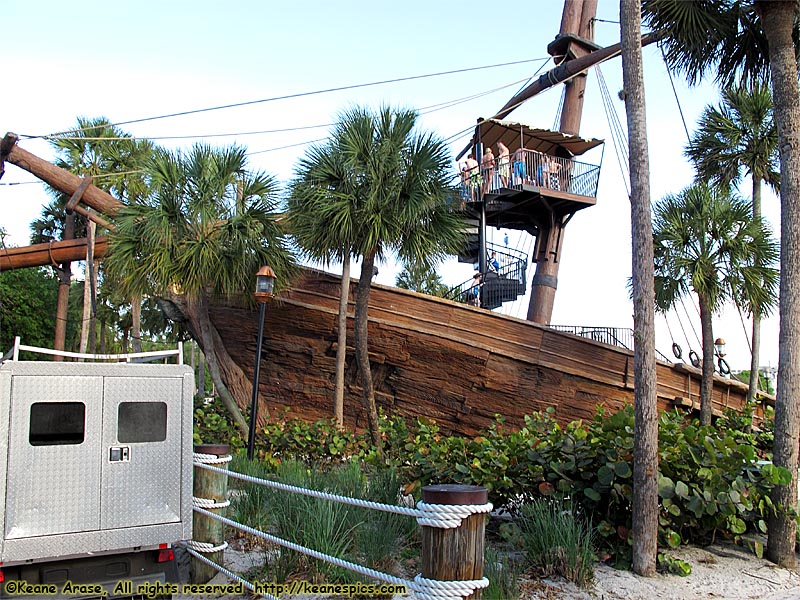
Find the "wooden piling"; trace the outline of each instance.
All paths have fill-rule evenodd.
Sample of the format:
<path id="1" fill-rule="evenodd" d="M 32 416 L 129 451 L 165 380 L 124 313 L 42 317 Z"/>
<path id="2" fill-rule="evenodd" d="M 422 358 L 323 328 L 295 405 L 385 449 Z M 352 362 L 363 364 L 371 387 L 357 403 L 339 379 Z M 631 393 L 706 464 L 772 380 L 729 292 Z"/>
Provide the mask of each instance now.
<path id="1" fill-rule="evenodd" d="M 484 559 L 484 537 L 486 514 L 480 513 L 464 518 L 458 528 L 446 529 L 426 526 L 422 527 L 421 573 L 424 578 L 442 581 L 458 581 L 479 580 L 483 577 Z M 422 501 L 427 504 L 458 505 L 482 505 L 488 503 L 488 489 L 477 486 L 443 484 L 422 487 Z M 470 600 L 480 600 L 482 590 L 478 589 L 466 598 Z"/>
<path id="2" fill-rule="evenodd" d="M 223 503 L 227 498 L 227 476 L 222 474 L 195 466 L 194 471 L 193 496 Z M 202 542 L 217 546 L 224 542 L 224 526 L 221 522 L 201 514 L 194 512 L 193 517 L 193 541 Z M 207 583 L 216 575 L 217 570 L 192 556 L 191 583 Z M 219 457 L 227 456 L 230 450 L 228 445 L 219 445 L 205 444 L 194 446 L 194 452 L 204 454 L 215 455 Z M 223 551 L 201 554 L 219 565 L 223 565 Z M 207 508 L 211 512 L 224 515 L 225 508 Z M 227 470 L 227 462 L 213 465 Z"/>

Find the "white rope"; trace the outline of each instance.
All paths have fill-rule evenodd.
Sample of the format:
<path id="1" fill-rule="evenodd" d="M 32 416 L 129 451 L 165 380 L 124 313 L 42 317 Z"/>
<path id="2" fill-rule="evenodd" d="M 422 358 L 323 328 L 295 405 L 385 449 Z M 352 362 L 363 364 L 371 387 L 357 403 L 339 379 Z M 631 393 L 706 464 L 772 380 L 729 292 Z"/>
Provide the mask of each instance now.
<path id="1" fill-rule="evenodd" d="M 447 529 L 459 527 L 462 520 L 474 514 L 487 513 L 492 511 L 493 505 L 490 503 L 479 505 L 453 505 L 429 504 L 419 501 L 416 506 L 421 515 L 416 518 L 418 524 L 426 526 Z"/>
<path id="2" fill-rule="evenodd" d="M 343 560 L 277 537 L 219 515 L 198 507 L 194 511 L 221 522 L 236 529 L 263 539 L 272 543 L 300 553 L 361 574 L 387 583 L 410 586 L 411 582 L 399 578 L 385 573 Z"/>
<path id="3" fill-rule="evenodd" d="M 189 548 L 186 549 L 192 556 L 233 580 L 241 582 L 248 590 L 255 593 L 256 589 L 254 585 L 239 575 L 227 569 L 204 556 Z M 270 600 L 279 600 L 276 597 L 269 594 L 264 594 L 262 595 Z"/>
<path id="4" fill-rule="evenodd" d="M 197 453 L 193 453 L 193 459 L 195 463 L 200 463 L 208 465 L 217 464 L 224 464 L 229 462 L 233 459 L 231 455 L 219 456 L 212 454 Z"/>
<path id="5" fill-rule="evenodd" d="M 447 505 L 418 503 L 416 508 L 391 505 L 347 497 L 316 490 L 311 490 L 295 486 L 247 475 L 201 463 L 195 463 L 196 466 L 248 482 L 261 485 L 275 489 L 342 503 L 416 518 L 419 524 L 439 528 L 454 528 L 459 526 L 462 519 L 474 514 L 491 512 L 494 506 L 490 503 L 475 505 Z"/>
<path id="6" fill-rule="evenodd" d="M 193 506 L 197 506 L 199 507 L 208 509 L 223 508 L 227 507 L 231 504 L 229 500 L 225 500 L 221 502 L 218 502 L 212 499 L 193 497 L 192 498 Z"/>
<path id="7" fill-rule="evenodd" d="M 193 549 L 198 552 L 205 553 L 213 553 L 223 551 L 228 547 L 228 543 L 225 541 L 218 545 L 210 544 L 212 543 L 203 542 L 192 540 L 188 540 L 186 543 L 189 548 Z"/>
<path id="8" fill-rule="evenodd" d="M 479 580 L 449 581 L 426 579 L 420 574 L 414 578 L 414 595 L 421 600 L 460 600 L 472 594 L 475 590 L 486 588 L 489 584 L 489 580 L 485 577 Z"/>

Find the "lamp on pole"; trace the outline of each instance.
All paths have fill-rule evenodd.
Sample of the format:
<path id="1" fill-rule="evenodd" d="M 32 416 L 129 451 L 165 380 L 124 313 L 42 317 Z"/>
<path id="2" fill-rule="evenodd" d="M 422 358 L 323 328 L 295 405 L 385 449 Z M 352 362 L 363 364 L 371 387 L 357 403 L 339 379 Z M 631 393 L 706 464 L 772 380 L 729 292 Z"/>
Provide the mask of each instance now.
<path id="1" fill-rule="evenodd" d="M 254 370 L 251 401 L 247 456 L 249 460 L 253 460 L 258 404 L 258 386 L 260 371 L 263 332 L 266 303 L 274 297 L 273 291 L 276 276 L 273 269 L 268 266 L 262 266 L 256 274 L 256 288 L 254 295 L 260 305 L 255 364 Z"/>

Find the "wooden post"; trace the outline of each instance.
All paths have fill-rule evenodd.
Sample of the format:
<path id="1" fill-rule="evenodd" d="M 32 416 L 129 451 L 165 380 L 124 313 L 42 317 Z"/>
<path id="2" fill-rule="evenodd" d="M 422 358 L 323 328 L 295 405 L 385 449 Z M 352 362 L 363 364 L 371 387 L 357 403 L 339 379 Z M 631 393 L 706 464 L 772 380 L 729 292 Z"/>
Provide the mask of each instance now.
<path id="1" fill-rule="evenodd" d="M 484 557 L 484 536 L 486 513 L 472 514 L 462 521 L 459 527 L 451 529 L 423 526 L 422 531 L 421 571 L 423 578 L 442 581 L 464 581 L 479 580 L 483 577 Z M 422 487 L 422 501 L 427 504 L 458 505 L 482 505 L 488 503 L 488 489 L 477 486 L 443 484 Z M 480 600 L 482 590 L 478 589 L 466 599 L 470 600 Z"/>
<path id="2" fill-rule="evenodd" d="M 193 493 L 194 497 L 223 502 L 227 499 L 227 476 L 195 466 L 194 473 Z M 195 512 L 193 516 L 193 540 L 218 546 L 224 542 L 224 526 L 221 522 Z M 211 580 L 218 572 L 213 568 L 192 556 L 191 583 L 205 583 Z M 229 452 L 229 446 L 224 444 L 216 445 L 206 444 L 194 446 L 194 453 L 215 455 L 219 457 L 227 456 Z M 219 565 L 223 565 L 223 551 L 202 554 Z M 208 508 L 209 512 L 221 513 L 225 508 Z M 227 463 L 221 463 L 213 466 L 227 469 Z"/>

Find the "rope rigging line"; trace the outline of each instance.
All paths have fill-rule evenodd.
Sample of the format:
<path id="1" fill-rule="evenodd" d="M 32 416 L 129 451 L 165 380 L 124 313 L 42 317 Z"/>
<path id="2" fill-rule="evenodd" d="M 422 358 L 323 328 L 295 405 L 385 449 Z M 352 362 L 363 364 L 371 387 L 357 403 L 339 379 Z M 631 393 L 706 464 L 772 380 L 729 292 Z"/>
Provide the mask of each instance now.
<path id="1" fill-rule="evenodd" d="M 515 61 L 439 72 L 420 75 L 402 77 L 359 84 L 354 84 L 267 98 L 215 106 L 178 112 L 162 115 L 117 122 L 109 126 L 119 126 L 187 115 L 239 107 L 282 100 L 293 99 L 315 95 L 381 85 L 463 73 L 517 65 L 540 61 L 550 61 L 549 57 Z M 53 136 L 74 133 L 95 127 L 88 127 L 84 128 L 74 129 L 49 134 Z M 40 138 L 45 136 L 26 136 L 32 138 Z"/>
<path id="2" fill-rule="evenodd" d="M 680 300 L 690 326 L 697 341 L 702 349 L 702 343 L 701 339 L 698 335 L 691 318 L 686 307 L 685 302 L 683 296 L 680 296 Z M 691 348 L 691 343 L 687 338 L 687 343 Z"/>
<path id="3" fill-rule="evenodd" d="M 553 131 L 558 131 L 565 99 L 566 90 L 566 86 L 562 86 L 561 95 L 559 101 L 556 111 L 552 128 Z"/>
<path id="4" fill-rule="evenodd" d="M 682 108 L 680 101 L 678 97 L 676 89 L 672 75 L 668 65 L 667 64 L 666 58 L 662 44 L 658 44 L 661 51 L 662 58 L 664 62 L 678 108 L 682 123 L 687 136 L 687 140 L 691 142 L 691 139 Z"/>
<path id="5" fill-rule="evenodd" d="M 620 170 L 625 188 L 628 196 L 630 196 L 629 170 L 625 167 L 629 162 L 628 139 L 612 101 L 611 97 L 600 66 L 596 64 L 595 69 L 597 75 L 597 79 L 604 110 L 611 133 L 612 141 L 615 150 L 615 154 Z"/>

